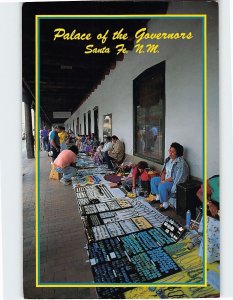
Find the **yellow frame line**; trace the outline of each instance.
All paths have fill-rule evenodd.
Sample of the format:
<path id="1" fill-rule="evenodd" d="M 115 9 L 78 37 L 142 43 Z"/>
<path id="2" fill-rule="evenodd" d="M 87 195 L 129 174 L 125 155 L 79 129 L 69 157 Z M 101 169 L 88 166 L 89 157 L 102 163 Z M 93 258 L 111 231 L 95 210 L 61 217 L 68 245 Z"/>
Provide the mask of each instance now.
<path id="1" fill-rule="evenodd" d="M 203 213 L 204 217 L 204 245 L 205 245 L 204 249 L 204 253 L 203 262 L 205 266 L 204 271 L 204 277 L 207 285 L 207 16 L 205 16 L 204 19 L 204 71 L 204 121 L 204 180 L 204 204 L 203 202 L 204 209 Z"/>
<path id="2" fill-rule="evenodd" d="M 207 259 L 206 261 L 207 253 L 207 227 L 206 229 L 207 222 L 206 207 L 207 199 L 206 201 L 207 181 L 207 125 L 207 57 L 207 14 L 171 14 L 167 15 L 149 14 L 143 15 L 35 15 L 35 56 L 36 60 L 35 73 L 35 83 L 36 105 L 35 103 L 36 111 L 36 122 L 35 126 L 36 130 L 35 134 L 36 140 L 36 153 L 35 157 L 36 162 L 35 187 L 36 193 L 35 197 L 36 201 L 35 206 L 35 217 L 36 221 L 35 228 L 36 242 L 35 240 L 36 248 L 36 287 L 50 288 L 53 287 L 61 288 L 66 287 L 72 288 L 81 287 L 87 287 L 91 288 L 100 287 L 147 287 L 151 286 L 164 287 L 180 287 L 184 288 L 199 287 L 207 287 Z M 203 212 L 204 218 L 205 243 L 204 256 L 204 284 L 161 284 L 157 283 L 143 284 L 82 284 L 39 284 L 38 271 L 39 271 L 38 260 L 38 245 L 39 241 L 38 230 L 39 226 L 38 221 L 38 196 L 39 188 L 38 184 L 39 174 L 38 175 L 39 167 L 38 163 L 39 159 L 39 149 L 38 140 L 39 130 L 38 126 L 39 122 L 39 104 L 38 73 L 39 69 L 38 64 L 38 27 L 38 20 L 41 18 L 51 18 L 60 17 L 69 18 L 73 17 L 78 18 L 99 18 L 103 17 L 110 18 L 117 17 L 115 18 L 126 17 L 130 18 L 137 17 L 160 17 L 164 18 L 175 17 L 203 17 L 204 19 L 204 75 L 203 73 L 204 79 L 204 133 L 204 176 L 203 180 L 204 192 L 204 199 L 203 204 L 204 208 Z"/>
<path id="3" fill-rule="evenodd" d="M 115 15 L 79 15 L 75 14 L 75 15 L 70 14 L 72 15 L 66 14 L 68 15 L 36 15 L 37 17 L 42 18 L 52 18 L 57 17 L 68 18 L 72 17 L 77 18 L 99 18 L 103 17 L 111 19 L 116 17 L 117 18 L 126 17 L 130 18 L 135 17 L 159 17 L 163 18 L 180 17 L 206 17 L 206 14 L 168 14 L 164 15 L 160 14 L 142 14 L 144 15 L 138 14 L 133 14 L 127 15 L 129 14 Z M 113 17 L 110 17 L 111 16 Z"/>
<path id="4" fill-rule="evenodd" d="M 38 242 L 39 244 L 38 237 L 38 194 L 39 190 L 38 183 L 39 176 L 38 163 L 38 155 L 39 151 L 38 146 L 38 138 L 39 130 L 38 125 L 39 107 L 39 103 L 38 99 L 39 95 L 38 86 L 38 38 L 38 18 L 39 17 L 35 16 L 35 57 L 36 61 L 35 68 L 35 87 L 36 101 L 35 105 L 36 109 L 36 120 L 35 129 L 36 127 L 35 134 L 35 158 L 36 162 L 35 171 L 35 181 L 36 192 L 35 197 L 36 201 L 35 206 L 35 212 L 36 224 L 35 228 L 36 232 L 35 242 L 36 246 L 36 287 L 39 287 L 38 270 L 39 272 L 38 259 Z"/>
<path id="5" fill-rule="evenodd" d="M 207 287 L 207 283 L 206 285 L 201 284 L 199 285 L 174 285 L 166 284 L 168 285 L 155 283 L 152 282 L 150 285 L 146 284 L 122 284 L 124 285 L 116 284 L 98 284 L 100 285 L 94 284 L 69 284 L 45 284 L 41 284 L 36 287 L 43 288 L 69 288 L 79 288 L 83 287 L 94 288 L 104 287 L 107 288 L 120 287 L 125 288 L 125 287 L 129 288 L 134 287 L 132 288 L 149 287 L 147 288 L 152 287 L 162 288 L 160 287 L 169 288 L 173 287 L 186 288 L 200 288 Z"/>

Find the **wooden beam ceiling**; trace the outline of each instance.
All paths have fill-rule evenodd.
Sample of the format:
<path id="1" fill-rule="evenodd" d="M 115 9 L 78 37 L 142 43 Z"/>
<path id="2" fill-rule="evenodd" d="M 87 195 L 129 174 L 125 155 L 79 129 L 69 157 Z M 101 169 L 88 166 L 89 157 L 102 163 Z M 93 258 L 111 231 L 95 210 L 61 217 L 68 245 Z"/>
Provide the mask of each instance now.
<path id="1" fill-rule="evenodd" d="M 65 110 L 73 112 L 89 97 L 116 66 L 116 62 L 124 59 L 124 54 L 116 55 L 115 45 L 119 44 L 119 40 L 108 39 L 105 45 L 93 38 L 91 42 L 96 47 L 101 47 L 105 46 L 111 49 L 111 54 L 83 54 L 87 43 L 86 41 L 71 41 L 57 40 L 53 41 L 54 28 L 65 28 L 67 31 L 75 29 L 81 32 L 89 32 L 95 38 L 97 33 L 109 31 L 110 37 L 113 32 L 122 28 L 128 33 L 128 38 L 124 43 L 129 52 L 134 46 L 134 33 L 139 29 L 147 26 L 148 19 L 106 19 L 60 19 L 50 18 L 45 20 L 40 20 L 40 34 L 39 63 L 40 80 L 39 84 L 41 112 L 42 116 L 45 115 L 50 119 L 51 123 L 58 122 L 64 122 L 64 119 L 53 119 L 53 111 Z M 70 14 L 74 15 L 91 14 L 105 14 L 110 15 L 123 14 L 165 14 L 167 9 L 167 2 L 151 1 L 121 1 L 108 2 L 102 1 L 87 1 L 67 2 L 30 2 L 23 4 L 23 22 L 22 26 L 23 32 L 23 79 L 31 93 L 35 95 L 35 15 L 47 15 Z"/>

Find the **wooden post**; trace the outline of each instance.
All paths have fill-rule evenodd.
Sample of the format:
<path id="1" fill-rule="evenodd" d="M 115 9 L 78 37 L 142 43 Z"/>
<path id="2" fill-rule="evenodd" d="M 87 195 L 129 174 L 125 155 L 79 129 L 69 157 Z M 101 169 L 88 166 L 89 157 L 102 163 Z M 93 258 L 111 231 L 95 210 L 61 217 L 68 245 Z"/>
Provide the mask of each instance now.
<path id="1" fill-rule="evenodd" d="M 34 158 L 34 140 L 32 132 L 32 120 L 31 109 L 31 105 L 26 102 L 24 102 L 25 112 L 25 126 L 26 138 L 26 142 L 27 158 L 30 159 Z"/>

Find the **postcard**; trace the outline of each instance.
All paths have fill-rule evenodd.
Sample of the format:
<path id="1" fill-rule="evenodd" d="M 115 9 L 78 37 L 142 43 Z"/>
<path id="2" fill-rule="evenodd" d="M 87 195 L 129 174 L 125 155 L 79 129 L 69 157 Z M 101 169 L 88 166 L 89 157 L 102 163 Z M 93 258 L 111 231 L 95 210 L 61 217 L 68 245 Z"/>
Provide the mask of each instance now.
<path id="1" fill-rule="evenodd" d="M 31 298 L 139 299 L 160 298 L 199 298 L 220 297 L 220 259 L 219 150 L 219 132 L 218 5 L 215 1 L 74 1 L 68 2 L 29 2 L 22 5 L 22 53 L 23 109 L 25 116 L 23 135 L 24 154 L 30 160 L 24 161 L 26 171 L 24 177 L 24 298 Z"/>

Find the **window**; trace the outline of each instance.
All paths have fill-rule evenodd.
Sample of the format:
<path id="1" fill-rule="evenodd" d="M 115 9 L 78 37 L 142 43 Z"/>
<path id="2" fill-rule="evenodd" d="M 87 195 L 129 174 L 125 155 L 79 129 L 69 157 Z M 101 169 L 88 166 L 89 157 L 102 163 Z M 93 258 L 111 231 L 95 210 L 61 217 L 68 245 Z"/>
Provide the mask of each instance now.
<path id="1" fill-rule="evenodd" d="M 86 114 L 84 112 L 84 135 L 86 135 Z"/>
<path id="2" fill-rule="evenodd" d="M 93 112 L 94 110 L 94 133 L 97 138 L 98 139 L 99 139 L 99 135 L 98 122 L 99 115 L 98 114 L 98 107 L 96 107 L 98 106 L 94 107 Z"/>
<path id="3" fill-rule="evenodd" d="M 88 111 L 88 134 L 91 135 L 91 111 Z"/>
<path id="4" fill-rule="evenodd" d="M 134 117 L 134 155 L 154 161 L 162 164 L 164 161 L 164 152 L 165 130 L 165 62 L 162 62 L 146 70 L 136 78 L 133 82 Z"/>

